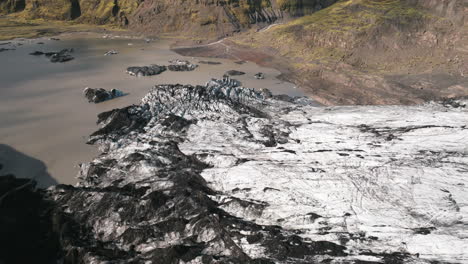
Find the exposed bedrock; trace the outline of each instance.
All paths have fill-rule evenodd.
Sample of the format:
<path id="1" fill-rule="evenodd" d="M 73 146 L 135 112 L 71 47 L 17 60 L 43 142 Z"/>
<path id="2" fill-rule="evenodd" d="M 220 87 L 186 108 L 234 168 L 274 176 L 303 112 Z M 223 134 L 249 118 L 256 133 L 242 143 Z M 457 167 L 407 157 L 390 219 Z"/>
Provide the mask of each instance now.
<path id="1" fill-rule="evenodd" d="M 350 107 L 313 107 L 309 99 L 270 95 L 268 90 L 260 91 L 226 84 L 226 80 L 213 80 L 205 86 L 157 85 L 138 104 L 102 113 L 98 117 L 101 128 L 90 136 L 89 143 L 97 145 L 103 153 L 91 162 L 81 165 L 79 184 L 75 187 L 60 185 L 46 191 L 48 201 L 54 204 L 54 212 L 62 212 L 73 225 L 58 237 L 66 260 L 87 263 L 301 263 L 406 263 L 466 262 L 467 191 L 465 175 L 468 170 L 468 157 L 465 140 L 468 136 L 466 101 L 458 100 L 414 106 Z"/>

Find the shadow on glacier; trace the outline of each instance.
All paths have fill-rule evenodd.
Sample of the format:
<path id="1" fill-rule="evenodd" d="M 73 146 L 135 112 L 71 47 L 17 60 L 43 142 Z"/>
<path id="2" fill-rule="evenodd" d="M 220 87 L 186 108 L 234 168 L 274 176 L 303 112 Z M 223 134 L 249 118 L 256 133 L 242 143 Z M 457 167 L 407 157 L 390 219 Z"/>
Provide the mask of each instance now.
<path id="1" fill-rule="evenodd" d="M 45 188 L 59 184 L 48 172 L 45 163 L 37 159 L 20 152 L 8 145 L 4 144 L 0 144 L 0 176 L 11 174 L 18 178 L 22 178 L 33 179 L 37 182 L 37 186 L 41 188 Z"/>

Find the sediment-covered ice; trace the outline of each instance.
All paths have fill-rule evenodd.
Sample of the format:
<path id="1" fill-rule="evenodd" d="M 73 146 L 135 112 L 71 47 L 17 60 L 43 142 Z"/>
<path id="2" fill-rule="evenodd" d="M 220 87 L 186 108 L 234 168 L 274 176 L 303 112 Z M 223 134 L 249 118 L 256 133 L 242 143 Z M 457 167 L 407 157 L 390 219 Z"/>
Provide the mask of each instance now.
<path id="1" fill-rule="evenodd" d="M 98 145 L 103 153 L 92 162 L 81 165 L 80 182 L 77 186 L 58 186 L 48 191 L 58 210 L 67 216 L 56 224 L 61 227 L 70 221 L 81 227 L 72 233 L 62 233 L 62 242 L 70 259 L 79 259 L 89 263 L 228 263 L 466 263 L 468 243 L 467 221 L 468 215 L 468 109 L 464 100 L 454 100 L 417 106 L 377 106 L 315 107 L 308 99 L 273 96 L 267 91 L 258 91 L 216 80 L 204 86 L 158 85 L 139 104 L 99 114 L 100 130 L 91 135 L 89 143 Z"/>

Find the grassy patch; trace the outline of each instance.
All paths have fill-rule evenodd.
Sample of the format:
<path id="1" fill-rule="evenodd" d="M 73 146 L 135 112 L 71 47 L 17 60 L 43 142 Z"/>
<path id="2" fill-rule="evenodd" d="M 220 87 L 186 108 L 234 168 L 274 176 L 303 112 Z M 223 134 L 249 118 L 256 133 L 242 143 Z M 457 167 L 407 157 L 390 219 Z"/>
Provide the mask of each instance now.
<path id="1" fill-rule="evenodd" d="M 329 7 L 308 16 L 296 20 L 286 26 L 302 25 L 306 29 L 311 30 L 332 31 L 344 33 L 351 32 L 353 33 L 365 31 L 377 25 L 390 21 L 397 21 L 403 24 L 426 18 L 430 15 L 418 9 L 410 6 L 401 0 L 343 0 Z"/>
<path id="2" fill-rule="evenodd" d="M 0 40 L 10 40 L 16 38 L 35 38 L 43 36 L 51 36 L 66 32 L 72 32 L 89 31 L 98 28 L 105 28 L 92 25 L 88 25 L 80 24 L 72 22 L 54 21 L 46 21 L 41 19 L 29 20 L 14 16 L 4 16 L 0 18 Z"/>
<path id="3" fill-rule="evenodd" d="M 252 32 L 245 37 L 238 40 L 239 43 L 257 48 L 261 48 L 266 43 L 277 51 L 280 55 L 291 59 L 298 64 L 306 65 L 327 64 L 348 60 L 356 51 L 363 52 L 360 48 L 372 38 L 377 42 L 380 37 L 385 36 L 396 42 L 404 38 L 406 30 L 412 32 L 425 23 L 436 18 L 425 11 L 407 3 L 403 0 L 341 0 L 327 8 L 321 10 L 310 15 L 296 19 L 286 24 L 277 26 L 260 33 Z M 369 61 L 364 63 L 355 62 L 358 67 L 372 68 Z M 387 69 L 387 63 L 383 61 L 382 65 L 375 65 L 377 70 Z"/>

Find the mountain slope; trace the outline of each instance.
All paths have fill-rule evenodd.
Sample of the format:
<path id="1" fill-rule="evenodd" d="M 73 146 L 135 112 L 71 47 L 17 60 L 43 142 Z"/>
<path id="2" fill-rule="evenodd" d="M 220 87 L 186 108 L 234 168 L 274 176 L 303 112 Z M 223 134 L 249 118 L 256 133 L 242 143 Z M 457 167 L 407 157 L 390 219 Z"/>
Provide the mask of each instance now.
<path id="1" fill-rule="evenodd" d="M 134 31 L 156 34 L 171 32 L 178 32 L 187 36 L 214 39 L 244 30 L 254 24 L 268 24 L 278 20 L 305 15 L 333 4 L 337 0 L 307 0 L 303 1 L 287 0 L 278 1 L 274 0 L 200 0 L 194 1 L 178 0 L 174 1 L 164 0 L 106 0 L 102 1 L 96 0 L 0 0 L 0 13 L 15 13 L 20 12 L 20 16 L 27 18 L 40 18 L 58 20 L 69 20 L 97 24 L 109 24 L 127 27 Z"/>
<path id="2" fill-rule="evenodd" d="M 360 0 L 342 0 L 325 9 L 308 16 L 258 32 L 251 32 L 234 40 L 237 44 L 245 45 L 272 54 L 278 53 L 284 58 L 288 59 L 294 71 L 290 78 L 298 82 L 309 91 L 312 96 L 326 104 L 399 104 L 418 103 L 436 98 L 468 95 L 468 55 L 467 20 L 468 2 L 461 0 L 442 1 Z"/>

